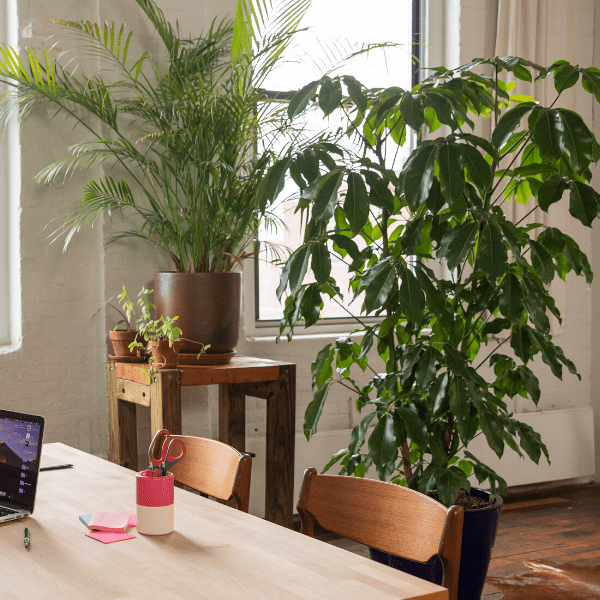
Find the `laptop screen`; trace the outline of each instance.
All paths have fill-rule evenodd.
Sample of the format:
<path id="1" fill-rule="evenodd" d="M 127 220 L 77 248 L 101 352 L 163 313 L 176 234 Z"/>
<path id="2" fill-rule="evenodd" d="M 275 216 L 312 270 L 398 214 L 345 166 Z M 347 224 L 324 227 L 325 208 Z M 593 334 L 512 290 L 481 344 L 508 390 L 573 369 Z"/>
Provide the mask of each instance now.
<path id="1" fill-rule="evenodd" d="M 0 410 L 0 504 L 5 504 L 33 511 L 40 463 L 44 424 L 43 417 L 10 411 Z"/>

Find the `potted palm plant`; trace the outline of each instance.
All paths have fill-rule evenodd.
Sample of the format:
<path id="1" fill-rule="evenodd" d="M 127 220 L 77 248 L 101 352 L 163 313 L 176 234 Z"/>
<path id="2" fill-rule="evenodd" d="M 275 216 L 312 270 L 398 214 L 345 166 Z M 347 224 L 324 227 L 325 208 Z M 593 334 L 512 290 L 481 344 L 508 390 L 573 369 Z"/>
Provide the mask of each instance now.
<path id="1" fill-rule="evenodd" d="M 128 216 L 135 224 L 129 229 L 110 235 L 106 243 L 129 237 L 145 239 L 168 254 L 173 261 L 174 273 L 156 275 L 155 300 L 159 314 L 179 316 L 179 324 L 187 338 L 211 343 L 211 352 L 231 354 L 237 344 L 241 277 L 232 270 L 253 252 L 246 251 L 260 223 L 270 219 L 268 203 L 257 202 L 256 191 L 273 155 L 269 147 L 256 156 L 254 144 L 259 128 L 269 130 L 277 112 L 259 87 L 289 43 L 310 0 L 289 1 L 272 11 L 273 0 L 238 0 L 234 20 L 217 21 L 195 38 L 184 37 L 171 25 L 153 0 L 134 0 L 149 19 L 163 45 L 166 58 L 158 60 L 146 52 L 132 58 L 130 50 L 133 32 L 112 22 L 101 25 L 89 22 L 54 21 L 78 40 L 82 55 L 103 61 L 103 69 L 86 77 L 75 64 L 44 45 L 42 55 L 28 47 L 28 65 L 23 64 L 16 49 L 0 45 L 0 81 L 13 88 L 0 105 L 0 120 L 14 102 L 24 118 L 37 104 L 51 105 L 81 127 L 87 139 L 73 146 L 70 155 L 45 168 L 38 176 L 38 182 L 50 182 L 80 168 L 118 166 L 123 177 L 97 176 L 85 186 L 79 206 L 55 232 L 55 237 L 65 236 L 65 248 L 73 234 L 103 214 Z M 184 343 L 182 350 L 196 351 Z"/>
<path id="2" fill-rule="evenodd" d="M 315 433 L 330 388 L 339 384 L 351 390 L 362 418 L 344 448 L 324 468 L 340 464 L 342 473 L 362 477 L 373 466 L 381 479 L 433 494 L 448 507 L 460 498 L 483 494 L 491 502 L 487 512 L 497 516 L 506 481 L 470 451 L 471 441 L 481 435 L 499 458 L 507 448 L 536 462 L 550 456 L 538 433 L 512 415 L 508 401 L 518 395 L 539 403 L 540 385 L 530 365 L 543 361 L 559 379 L 565 369 L 577 376 L 577 369 L 551 337 L 550 318 L 562 319 L 548 287 L 556 277 L 563 279 L 570 273 L 593 280 L 589 262 L 574 238 L 559 228 L 526 219 L 536 208 L 545 213 L 564 204 L 571 216 L 589 228 L 599 215 L 600 195 L 590 186 L 591 166 L 600 159 L 600 147 L 581 115 L 560 105 L 562 93 L 579 83 L 600 102 L 600 71 L 559 61 L 546 68 L 516 57 L 476 60 L 452 71 L 441 67 L 410 91 L 397 88 L 367 90 L 353 77 L 325 77 L 307 84 L 291 101 L 287 112 L 292 120 L 315 98 L 325 115 L 339 109 L 347 123 L 339 138 L 350 137 L 355 145 L 329 142 L 294 148 L 270 169 L 265 180 L 273 189 L 290 168 L 301 193 L 297 208 L 305 214 L 304 242 L 284 264 L 278 295 L 287 294 L 281 332 L 301 321 L 308 327 L 317 321 L 324 302 L 348 293 L 356 299 L 355 332 L 323 347 L 312 366 L 313 398 L 305 412 L 304 430 L 308 440 Z M 466 511 L 458 598 L 480 598 L 495 533 L 493 518 L 486 535 L 471 529 L 477 510 Z M 502 81 L 503 73 L 532 83 L 552 77 L 557 97 L 545 107 L 532 97 L 510 93 L 514 84 Z M 403 165 L 394 165 L 394 157 L 412 129 L 421 140 Z M 341 290 L 331 273 L 332 254 L 348 266 L 350 290 Z M 479 119 L 492 119 L 492 134 L 488 140 L 472 132 Z M 506 210 L 515 201 L 527 206 L 527 216 L 517 221 L 510 218 Z M 475 492 L 468 477 L 489 485 L 490 492 Z M 385 369 L 379 368 L 371 350 L 375 351 Z M 493 76 L 476 72 L 485 66 Z M 480 569 L 475 575 L 469 562 Z"/>

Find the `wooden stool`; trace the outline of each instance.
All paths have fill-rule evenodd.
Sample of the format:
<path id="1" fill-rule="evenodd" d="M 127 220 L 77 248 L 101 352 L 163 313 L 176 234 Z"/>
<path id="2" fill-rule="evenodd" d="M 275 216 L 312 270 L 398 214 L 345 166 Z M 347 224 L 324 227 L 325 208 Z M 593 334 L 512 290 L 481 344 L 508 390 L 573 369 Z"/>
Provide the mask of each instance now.
<path id="1" fill-rule="evenodd" d="M 181 434 L 181 386 L 219 385 L 219 439 L 241 452 L 245 452 L 245 395 L 267 400 L 266 463 L 265 520 L 292 528 L 294 472 L 296 364 L 246 357 L 235 357 L 227 365 L 183 365 L 173 370 L 161 370 L 151 373 L 148 364 L 107 362 L 110 436 L 110 461 L 135 470 L 138 466 L 136 411 L 136 403 L 150 408 L 152 434 L 163 428 L 174 434 Z"/>

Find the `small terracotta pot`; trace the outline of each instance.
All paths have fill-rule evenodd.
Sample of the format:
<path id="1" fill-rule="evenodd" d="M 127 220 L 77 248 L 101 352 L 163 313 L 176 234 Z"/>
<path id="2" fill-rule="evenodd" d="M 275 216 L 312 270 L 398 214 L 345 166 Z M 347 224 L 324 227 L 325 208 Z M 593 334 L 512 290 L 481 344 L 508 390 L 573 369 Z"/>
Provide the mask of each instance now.
<path id="1" fill-rule="evenodd" d="M 142 336 L 140 336 L 136 330 L 129 331 L 117 330 L 118 331 L 111 330 L 109 333 L 109 339 L 111 340 L 115 356 L 143 356 L 145 350 L 137 348 L 133 353 L 129 350 L 129 344 L 136 340 L 142 343 L 145 348 L 146 344 Z"/>
<path id="2" fill-rule="evenodd" d="M 154 360 L 152 365 L 158 369 L 175 369 L 178 363 L 180 346 L 176 341 L 172 347 L 169 347 L 169 341 L 156 341 L 152 340 L 148 342 L 148 347 L 151 349 Z"/>

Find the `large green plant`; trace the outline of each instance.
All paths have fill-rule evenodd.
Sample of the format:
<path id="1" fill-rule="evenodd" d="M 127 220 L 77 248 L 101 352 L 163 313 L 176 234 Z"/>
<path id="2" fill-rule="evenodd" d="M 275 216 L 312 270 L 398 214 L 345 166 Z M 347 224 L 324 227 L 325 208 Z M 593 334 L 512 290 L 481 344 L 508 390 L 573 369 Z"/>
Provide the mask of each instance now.
<path id="1" fill-rule="evenodd" d="M 563 279 L 572 271 L 592 282 L 590 264 L 574 239 L 556 227 L 512 221 L 503 210 L 515 201 L 546 212 L 555 202 L 568 203 L 569 214 L 589 228 L 598 216 L 599 195 L 590 185 L 590 166 L 600 158 L 600 146 L 579 114 L 558 106 L 562 92 L 580 83 L 600 102 L 600 69 L 576 67 L 560 60 L 547 69 L 516 57 L 475 61 L 452 71 L 441 67 L 413 89 L 368 90 L 352 77 L 324 77 L 305 86 L 292 100 L 287 111 L 292 120 L 315 98 L 325 115 L 339 109 L 346 114 L 346 133 L 359 146 L 357 151 L 329 141 L 296 148 L 271 168 L 265 180 L 264 193 L 272 200 L 288 172 L 302 191 L 297 208 L 305 214 L 304 241 L 285 264 L 278 292 L 280 299 L 289 288 L 281 328 L 293 327 L 301 318 L 308 327 L 316 322 L 324 301 L 338 300 L 343 294 L 331 274 L 331 254 L 341 258 L 351 275 L 350 292 L 357 300 L 355 333 L 323 347 L 312 366 L 314 398 L 306 410 L 304 428 L 307 438 L 314 434 L 331 386 L 342 385 L 354 392 L 357 410 L 367 412 L 352 433 L 347 447 L 335 455 L 325 470 L 340 460 L 343 474 L 362 476 L 374 464 L 379 477 L 425 492 L 435 489 L 446 506 L 453 503 L 473 472 L 480 483 L 488 481 L 493 493 L 506 490 L 506 482 L 468 450 L 473 439 L 481 434 L 499 458 L 507 447 L 537 462 L 548 453 L 537 432 L 513 417 L 505 400 L 519 395 L 538 403 L 541 389 L 530 363 L 540 358 L 557 378 L 562 378 L 564 366 L 575 375 L 577 369 L 552 340 L 549 316 L 561 317 L 548 288 L 556 276 Z M 552 77 L 557 97 L 545 108 L 531 97 L 511 94 L 512 87 L 498 77 L 504 71 L 530 83 Z M 411 128 L 422 139 L 400 170 L 393 169 L 393 160 Z M 491 140 L 473 134 L 475 122 L 482 117 L 492 119 Z M 368 354 L 373 346 L 385 364 L 385 373 L 373 368 Z M 361 371 L 372 374 L 368 383 L 354 381 Z M 380 315 L 380 322 L 364 322 L 366 315 Z M 492 76 L 475 72 L 484 66 Z M 315 281 L 304 283 L 310 271 Z"/>
<path id="2" fill-rule="evenodd" d="M 234 21 L 215 22 L 197 38 L 185 38 L 168 22 L 153 0 L 135 0 L 150 20 L 162 42 L 165 57 L 152 57 L 147 51 L 132 59 L 129 51 L 133 35 L 123 24 L 57 21 L 80 41 L 77 49 L 88 58 L 100 61 L 102 69 L 87 77 L 69 56 L 56 55 L 51 47 L 43 46 L 42 55 L 27 47 L 27 59 L 23 63 L 16 50 L 0 45 L 0 81 L 13 88 L 0 105 L 0 120 L 9 116 L 11 105 L 16 103 L 23 119 L 36 105 L 51 105 L 82 127 L 88 139 L 71 147 L 71 155 L 45 168 L 38 176 L 40 183 L 67 176 L 73 169 L 103 165 L 106 170 L 117 165 L 120 175 L 114 178 L 109 172 L 86 185 L 79 208 L 56 233 L 66 235 L 66 244 L 81 227 L 93 221 L 102 213 L 134 216 L 135 227 L 107 237 L 107 243 L 125 237 L 144 238 L 169 253 L 178 271 L 229 271 L 244 254 L 259 221 L 268 217 L 268 206 L 256 204 L 256 189 L 271 158 L 270 147 L 260 155 L 253 154 L 258 127 L 267 128 L 274 115 L 259 88 L 286 48 L 311 0 L 289 1 L 274 7 L 274 0 L 238 0 Z"/>

